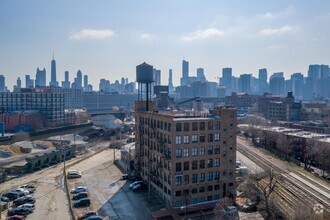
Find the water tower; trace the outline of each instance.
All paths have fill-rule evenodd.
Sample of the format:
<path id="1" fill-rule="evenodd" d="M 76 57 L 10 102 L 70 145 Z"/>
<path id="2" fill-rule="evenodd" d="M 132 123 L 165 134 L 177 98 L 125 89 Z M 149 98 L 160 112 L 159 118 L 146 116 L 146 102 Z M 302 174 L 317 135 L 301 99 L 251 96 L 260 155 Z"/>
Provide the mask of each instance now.
<path id="1" fill-rule="evenodd" d="M 151 86 L 154 81 L 153 72 L 153 66 L 150 65 L 144 62 L 136 67 L 136 81 L 138 84 L 138 101 L 140 104 L 140 108 L 138 109 L 142 110 L 141 107 L 143 107 L 143 110 L 149 111 L 151 99 Z"/>

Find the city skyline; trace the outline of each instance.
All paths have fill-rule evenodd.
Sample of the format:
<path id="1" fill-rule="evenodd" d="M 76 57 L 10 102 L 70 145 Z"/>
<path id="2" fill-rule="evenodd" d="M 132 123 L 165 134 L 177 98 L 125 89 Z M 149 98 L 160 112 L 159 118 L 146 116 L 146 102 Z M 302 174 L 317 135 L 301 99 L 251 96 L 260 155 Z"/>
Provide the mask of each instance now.
<path id="1" fill-rule="evenodd" d="M 329 64 L 330 51 L 327 44 L 327 38 L 329 31 L 326 27 L 330 20 L 329 3 L 321 0 L 318 4 L 310 2 L 293 1 L 289 3 L 282 1 L 274 3 L 257 1 L 242 3 L 244 10 L 238 8 L 236 1 L 218 3 L 213 1 L 208 4 L 201 2 L 182 1 L 169 4 L 147 1 L 136 3 L 121 3 L 110 1 L 102 1 L 98 4 L 91 5 L 84 1 L 57 1 L 53 3 L 45 3 L 41 1 L 24 2 L 2 1 L 0 5 L 0 24 L 6 31 L 0 38 L 0 58 L 4 64 L 0 66 L 0 73 L 6 77 L 6 85 L 11 89 L 18 77 L 23 78 L 27 74 L 34 75 L 37 68 L 46 68 L 47 84 L 50 79 L 52 51 L 55 51 L 57 82 L 64 81 L 64 71 L 70 71 L 70 82 L 79 69 L 90 77 L 90 82 L 96 89 L 100 79 L 120 80 L 119 75 L 134 80 L 135 64 L 144 62 L 153 63 L 154 67 L 162 71 L 162 84 L 166 84 L 168 79 L 168 70 L 172 68 L 174 85 L 178 85 L 182 72 L 181 63 L 182 59 L 188 60 L 190 65 L 190 75 L 196 75 L 196 68 L 203 67 L 206 78 L 210 81 L 216 81 L 215 77 L 220 77 L 223 67 L 232 67 L 234 77 L 244 73 L 251 73 L 256 77 L 260 68 L 267 68 L 269 75 L 275 72 L 283 72 L 287 79 L 292 73 L 301 72 L 306 76 L 309 64 Z M 145 14 L 143 10 L 151 12 Z"/>

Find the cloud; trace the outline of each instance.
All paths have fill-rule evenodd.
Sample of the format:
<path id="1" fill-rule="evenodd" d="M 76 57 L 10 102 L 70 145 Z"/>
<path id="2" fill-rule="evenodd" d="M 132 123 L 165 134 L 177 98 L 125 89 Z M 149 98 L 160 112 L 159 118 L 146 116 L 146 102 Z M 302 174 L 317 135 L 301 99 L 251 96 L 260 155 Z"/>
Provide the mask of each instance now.
<path id="1" fill-rule="evenodd" d="M 152 34 L 148 33 L 144 33 L 139 36 L 139 37 L 144 40 L 148 40 L 154 37 Z"/>
<path id="2" fill-rule="evenodd" d="M 276 36 L 294 32 L 298 31 L 297 30 L 297 28 L 290 26 L 284 26 L 280 28 L 269 28 L 261 30 L 258 34 L 261 36 Z"/>
<path id="3" fill-rule="evenodd" d="M 210 29 L 203 30 L 199 30 L 195 32 L 190 33 L 186 36 L 183 36 L 181 39 L 182 41 L 189 42 L 193 41 L 198 40 L 206 39 L 219 37 L 225 34 L 221 31 L 215 28 L 208 28 Z"/>
<path id="4" fill-rule="evenodd" d="M 99 40 L 111 37 L 115 34 L 114 33 L 111 29 L 82 29 L 81 31 L 74 33 L 69 37 L 69 39 L 74 40 L 82 40 L 87 39 L 94 40 Z"/>
<path id="5" fill-rule="evenodd" d="M 256 16 L 263 18 L 273 19 L 276 18 L 285 17 L 290 15 L 294 13 L 295 12 L 295 8 L 293 6 L 289 6 L 289 7 L 282 11 L 278 12 L 267 12 L 263 14 L 259 14 Z"/>

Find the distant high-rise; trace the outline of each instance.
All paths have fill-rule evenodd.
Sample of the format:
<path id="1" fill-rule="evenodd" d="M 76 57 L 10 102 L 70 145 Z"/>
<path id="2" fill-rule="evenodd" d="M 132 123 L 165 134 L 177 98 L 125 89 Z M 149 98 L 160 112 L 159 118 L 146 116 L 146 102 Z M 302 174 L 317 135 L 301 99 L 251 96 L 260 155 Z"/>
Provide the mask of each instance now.
<path id="1" fill-rule="evenodd" d="M 21 80 L 19 76 L 16 82 L 16 88 L 20 89 L 21 87 Z"/>
<path id="2" fill-rule="evenodd" d="M 183 60 L 182 63 L 182 74 L 181 83 L 179 84 L 183 85 L 187 85 L 188 84 L 189 72 L 189 62 L 185 60 Z"/>
<path id="3" fill-rule="evenodd" d="M 35 87 L 45 87 L 46 85 L 46 71 L 45 67 L 43 70 L 41 70 L 38 68 L 37 67 L 36 76 L 35 83 Z"/>
<path id="4" fill-rule="evenodd" d="M 261 95 L 267 92 L 268 92 L 268 88 L 267 77 L 268 73 L 267 75 L 267 69 L 265 68 L 261 69 L 259 69 L 258 79 L 259 81 L 259 89 L 258 93 Z"/>
<path id="5" fill-rule="evenodd" d="M 238 81 L 239 91 L 239 92 L 248 93 L 246 94 L 251 94 L 251 80 L 252 74 L 241 74 Z"/>
<path id="6" fill-rule="evenodd" d="M 121 80 L 121 84 L 124 85 L 125 85 L 125 81 L 126 82 L 124 77 L 122 77 Z"/>
<path id="7" fill-rule="evenodd" d="M 304 78 L 302 74 L 300 73 L 295 73 L 291 75 L 292 87 L 293 96 L 298 99 L 301 100 L 303 96 L 303 90 Z"/>
<path id="8" fill-rule="evenodd" d="M 53 54 L 53 58 L 51 62 L 51 78 L 50 85 L 51 87 L 55 87 L 58 86 L 58 82 L 56 80 L 56 61 L 54 60 L 54 56 Z"/>
<path id="9" fill-rule="evenodd" d="M 2 75 L 0 75 L 0 92 L 6 92 L 5 77 Z"/>
<path id="10" fill-rule="evenodd" d="M 197 71 L 197 80 L 200 81 L 204 81 L 202 82 L 206 81 L 206 78 L 204 74 L 204 69 L 202 68 L 198 68 Z"/>
<path id="11" fill-rule="evenodd" d="M 88 91 L 88 75 L 84 75 L 84 91 Z"/>
<path id="12" fill-rule="evenodd" d="M 128 78 L 126 78 L 125 81 L 125 85 L 129 84 L 128 83 Z"/>
<path id="13" fill-rule="evenodd" d="M 161 85 L 161 71 L 156 69 L 153 69 L 154 84 L 155 85 Z"/>
<path id="14" fill-rule="evenodd" d="M 169 74 L 168 83 L 169 89 L 169 93 L 173 93 L 174 89 L 173 84 L 172 73 L 172 69 L 169 69 Z"/>
<path id="15" fill-rule="evenodd" d="M 270 78 L 270 92 L 272 95 L 279 96 L 284 96 L 285 94 L 284 90 L 285 82 L 284 75 L 283 77 L 283 72 L 276 72 L 278 73 L 273 73 L 273 74 Z"/>
<path id="16" fill-rule="evenodd" d="M 34 80 L 30 78 L 30 75 L 26 75 L 25 78 L 25 83 L 26 83 L 25 87 L 28 88 L 34 88 Z"/>
<path id="17" fill-rule="evenodd" d="M 223 68 L 222 71 L 222 77 L 220 81 L 221 81 L 220 84 L 221 85 L 225 86 L 226 95 L 231 95 L 231 94 L 234 90 L 233 91 L 232 72 L 232 68 Z"/>
<path id="18" fill-rule="evenodd" d="M 68 89 L 69 88 L 70 88 L 69 73 L 69 71 L 65 71 L 65 79 L 66 80 L 62 81 L 62 88 Z"/>

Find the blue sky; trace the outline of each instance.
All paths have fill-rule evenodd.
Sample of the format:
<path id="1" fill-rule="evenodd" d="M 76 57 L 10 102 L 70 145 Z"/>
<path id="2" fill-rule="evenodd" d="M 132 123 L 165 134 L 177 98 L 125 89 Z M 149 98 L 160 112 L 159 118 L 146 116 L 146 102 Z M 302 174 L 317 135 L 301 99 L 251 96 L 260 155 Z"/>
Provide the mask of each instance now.
<path id="1" fill-rule="evenodd" d="M 145 61 L 162 70 L 162 84 L 167 82 L 169 68 L 173 69 L 175 86 L 179 83 L 181 72 L 181 62 L 183 58 L 190 62 L 190 75 L 196 75 L 197 67 L 203 67 L 208 80 L 213 81 L 221 75 L 221 69 L 228 66 L 233 68 L 234 75 L 245 73 L 257 74 L 259 68 L 267 67 L 269 73 L 283 71 L 286 77 L 295 72 L 306 74 L 309 63 L 330 64 L 330 1 L 325 0 L 315 1 L 300 0 L 295 1 L 281 0 L 274 1 L 254 0 L 209 1 L 205 0 L 196 1 L 192 0 L 142 0 L 138 1 L 86 0 L 0 0 L 0 74 L 6 75 L 6 83 L 11 90 L 18 76 L 22 78 L 25 86 L 25 74 L 31 74 L 34 79 L 37 67 L 47 69 L 47 83 L 50 79 L 50 62 L 54 51 L 57 64 L 57 81 L 63 81 L 65 69 L 70 72 L 70 81 L 74 78 L 78 69 L 89 76 L 91 82 L 97 89 L 100 78 L 106 78 L 113 82 L 123 76 L 128 77 L 130 81 L 135 80 L 135 66 Z"/>

